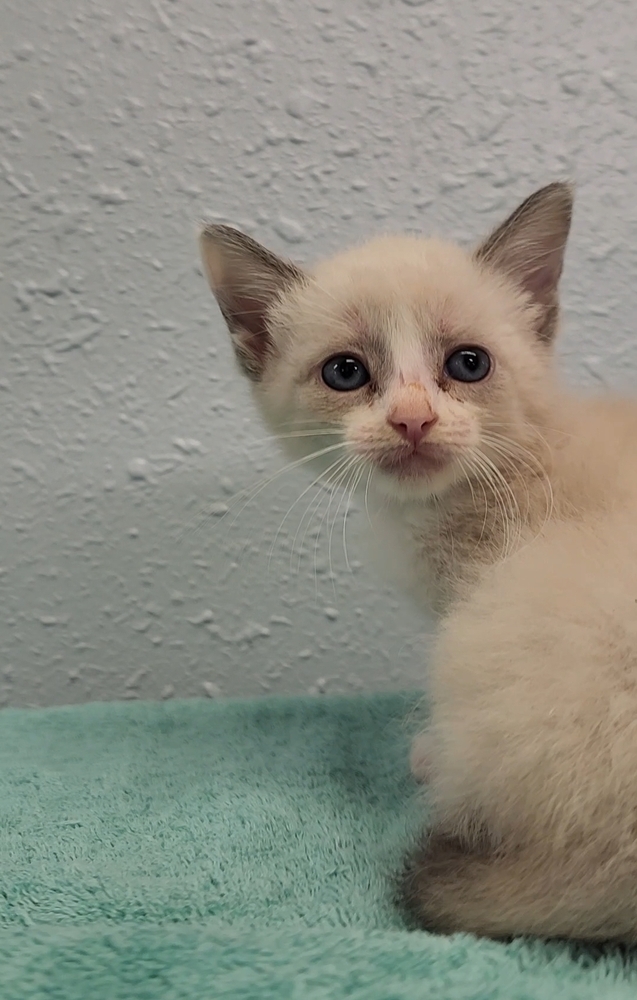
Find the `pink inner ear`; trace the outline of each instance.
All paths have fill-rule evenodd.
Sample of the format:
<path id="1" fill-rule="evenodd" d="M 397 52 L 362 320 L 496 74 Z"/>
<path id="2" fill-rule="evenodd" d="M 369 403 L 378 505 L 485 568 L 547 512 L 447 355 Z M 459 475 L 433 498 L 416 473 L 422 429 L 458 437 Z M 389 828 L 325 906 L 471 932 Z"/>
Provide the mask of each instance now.
<path id="1" fill-rule="evenodd" d="M 522 285 L 538 302 L 546 305 L 552 303 L 561 274 L 561 258 L 559 254 L 549 253 L 545 263 L 539 267 L 529 268 L 520 275 Z"/>
<path id="2" fill-rule="evenodd" d="M 261 300 L 247 296 L 238 296 L 232 303 L 228 311 L 234 326 L 241 328 L 252 338 L 257 338 L 267 333 L 267 327 L 265 318 L 266 306 Z"/>
<path id="3" fill-rule="evenodd" d="M 545 292 L 555 287 L 557 277 L 555 271 L 555 267 L 548 264 L 533 271 L 529 274 L 525 283 L 528 289 L 538 297 L 542 297 Z"/>

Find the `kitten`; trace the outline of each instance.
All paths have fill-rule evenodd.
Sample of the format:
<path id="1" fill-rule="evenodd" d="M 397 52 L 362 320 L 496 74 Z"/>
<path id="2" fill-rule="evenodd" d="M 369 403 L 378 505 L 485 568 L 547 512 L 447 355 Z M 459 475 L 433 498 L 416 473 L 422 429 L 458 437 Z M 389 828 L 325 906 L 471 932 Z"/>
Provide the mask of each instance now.
<path id="1" fill-rule="evenodd" d="M 446 243 L 405 237 L 381 238 L 305 270 L 278 258 L 248 237 L 226 226 L 208 225 L 200 237 L 205 269 L 266 422 L 293 453 L 310 457 L 332 483 L 346 470 L 356 469 L 374 518 L 389 534 L 388 554 L 394 556 L 418 597 L 440 615 L 439 633 L 428 676 L 432 712 L 429 730 L 413 744 L 412 767 L 429 781 L 433 825 L 403 876 L 403 895 L 420 926 L 440 932 L 466 931 L 495 938 L 523 934 L 637 942 L 637 404 L 613 398 L 588 399 L 569 394 L 556 380 L 552 355 L 558 317 L 558 287 L 571 217 L 571 187 L 556 182 L 532 195 L 472 253 Z M 290 425 L 303 429 L 286 438 Z"/>

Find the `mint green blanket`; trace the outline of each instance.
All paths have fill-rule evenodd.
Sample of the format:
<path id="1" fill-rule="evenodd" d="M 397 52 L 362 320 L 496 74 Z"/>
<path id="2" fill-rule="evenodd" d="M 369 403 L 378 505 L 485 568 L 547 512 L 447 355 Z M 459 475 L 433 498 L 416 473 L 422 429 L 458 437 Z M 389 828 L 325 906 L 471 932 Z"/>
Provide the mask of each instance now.
<path id="1" fill-rule="evenodd" d="M 517 942 L 508 946 L 463 937 L 441 938 L 406 930 L 392 906 L 389 879 L 421 817 L 407 769 L 404 717 L 414 701 L 398 695 L 362 698 L 107 704 L 39 711 L 6 710 L 0 714 L 0 1000 L 264 1000 L 461 1000 L 593 1000 L 637 997 L 637 963 L 612 952 L 602 957 L 564 946 Z"/>

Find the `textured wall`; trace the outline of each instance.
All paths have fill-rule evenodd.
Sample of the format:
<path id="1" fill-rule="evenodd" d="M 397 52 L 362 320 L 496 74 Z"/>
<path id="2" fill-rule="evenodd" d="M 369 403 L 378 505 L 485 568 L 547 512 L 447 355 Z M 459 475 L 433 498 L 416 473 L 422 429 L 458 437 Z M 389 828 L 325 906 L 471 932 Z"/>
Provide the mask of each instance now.
<path id="1" fill-rule="evenodd" d="M 349 544 L 354 573 L 343 562 L 340 522 L 334 532 L 331 574 L 325 537 L 308 536 L 299 559 L 289 549 L 310 493 L 293 509 L 268 559 L 277 527 L 306 480 L 300 475 L 281 478 L 238 514 L 183 534 L 205 504 L 220 514 L 232 494 L 277 467 L 277 452 L 265 438 L 234 369 L 222 324 L 198 268 L 193 226 L 200 216 L 234 222 L 282 252 L 307 260 L 365 235 L 388 229 L 437 230 L 465 239 L 481 233 L 535 185 L 570 174 L 579 182 L 577 215 L 565 281 L 566 328 L 562 346 L 563 365 L 574 380 L 631 384 L 637 365 L 633 320 L 637 311 L 636 22 L 633 3 L 539 0 L 533 5 L 474 0 L 110 0 L 2 0 L 0 48 L 0 187 L 2 194 L 0 325 L 0 645 L 0 696 L 4 704 L 63 702 L 97 698 L 347 689 L 412 685 L 422 668 L 421 622 L 375 582 L 356 537 L 361 514 L 352 512 Z"/>

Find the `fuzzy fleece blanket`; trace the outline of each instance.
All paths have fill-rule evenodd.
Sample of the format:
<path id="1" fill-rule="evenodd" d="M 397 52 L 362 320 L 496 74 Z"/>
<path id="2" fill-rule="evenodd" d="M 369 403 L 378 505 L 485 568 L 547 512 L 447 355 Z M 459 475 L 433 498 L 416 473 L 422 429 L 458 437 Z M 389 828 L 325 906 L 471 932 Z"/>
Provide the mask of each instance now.
<path id="1" fill-rule="evenodd" d="M 390 878 L 424 815 L 408 773 L 405 717 L 415 701 L 409 695 L 349 698 L 266 699 L 254 701 L 99 704 L 50 710 L 4 710 L 0 715 L 0 995 L 3 1000 L 377 1000 L 569 1000 L 634 999 L 637 995 L 637 959 L 521 940 L 507 946 L 462 936 L 438 937 L 407 930 L 392 905 Z"/>

